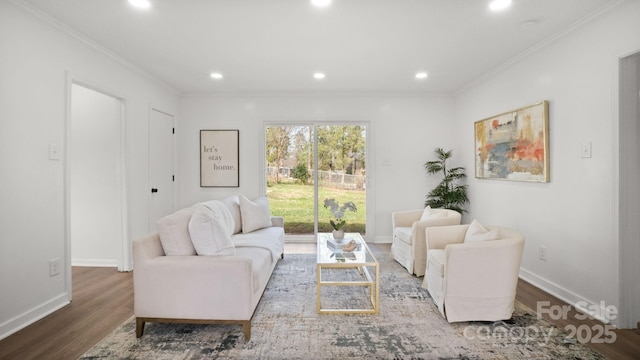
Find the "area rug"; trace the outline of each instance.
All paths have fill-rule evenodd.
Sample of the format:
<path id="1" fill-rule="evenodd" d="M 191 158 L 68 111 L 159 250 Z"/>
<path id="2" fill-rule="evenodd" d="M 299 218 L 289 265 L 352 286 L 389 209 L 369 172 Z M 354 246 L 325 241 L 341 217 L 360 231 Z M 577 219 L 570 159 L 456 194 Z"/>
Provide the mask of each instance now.
<path id="1" fill-rule="evenodd" d="M 440 314 L 426 290 L 421 287 L 422 278 L 413 277 L 386 253 L 377 253 L 380 264 L 380 315 L 317 315 L 316 310 L 315 255 L 287 255 L 277 266 L 253 317 L 251 340 L 246 344 L 239 325 L 194 325 L 147 323 L 143 338 L 135 338 L 135 320 L 131 318 L 83 355 L 81 359 L 362 359 L 605 359 L 584 345 L 567 340 L 567 334 L 560 329 L 541 319 L 531 310 L 518 303 L 512 319 L 498 322 L 470 322 L 449 324 Z M 322 293 L 323 298 L 339 299 L 347 304 L 359 301 L 369 293 L 363 288 L 349 287 L 336 287 Z M 337 276 L 359 276 L 356 270 L 342 271 Z"/>

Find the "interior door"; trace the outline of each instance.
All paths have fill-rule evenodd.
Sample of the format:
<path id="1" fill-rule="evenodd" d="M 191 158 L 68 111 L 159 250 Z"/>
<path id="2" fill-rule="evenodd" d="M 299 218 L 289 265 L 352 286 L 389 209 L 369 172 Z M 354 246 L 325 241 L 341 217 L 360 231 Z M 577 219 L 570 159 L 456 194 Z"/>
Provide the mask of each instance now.
<path id="1" fill-rule="evenodd" d="M 149 224 L 149 230 L 154 232 L 157 228 L 157 221 L 161 218 L 173 212 L 174 206 L 174 116 L 152 108 L 150 112 L 149 137 L 149 190 L 150 195 Z"/>

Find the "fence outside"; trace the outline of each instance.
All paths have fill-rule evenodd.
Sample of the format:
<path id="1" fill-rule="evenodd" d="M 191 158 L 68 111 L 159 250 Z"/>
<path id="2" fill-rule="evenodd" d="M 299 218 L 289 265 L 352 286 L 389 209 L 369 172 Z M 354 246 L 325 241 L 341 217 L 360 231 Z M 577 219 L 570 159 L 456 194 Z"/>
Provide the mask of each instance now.
<path id="1" fill-rule="evenodd" d="M 343 171 L 337 172 L 320 170 L 318 173 L 318 186 L 347 190 L 366 190 L 366 181 L 364 175 L 355 175 L 347 174 Z M 290 182 L 297 181 L 291 175 L 293 169 L 286 167 L 279 168 L 279 173 L 278 177 L 280 181 Z M 270 179 L 275 180 L 276 176 L 276 168 L 270 165 L 267 169 L 267 177 Z M 310 177 L 308 183 L 313 185 L 314 175 L 314 171 L 310 169 L 309 173 Z"/>

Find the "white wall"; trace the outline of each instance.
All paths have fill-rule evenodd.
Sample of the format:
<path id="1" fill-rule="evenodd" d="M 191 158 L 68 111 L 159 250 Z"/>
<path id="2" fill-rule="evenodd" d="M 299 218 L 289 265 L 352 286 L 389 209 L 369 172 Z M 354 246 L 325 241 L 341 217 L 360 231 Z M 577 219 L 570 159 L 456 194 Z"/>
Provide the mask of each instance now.
<path id="1" fill-rule="evenodd" d="M 64 160 L 48 160 L 48 144 L 57 144 L 62 148 L 65 142 L 65 117 L 67 98 L 67 70 L 74 76 L 125 98 L 126 106 L 128 217 L 128 234 L 131 239 L 147 232 L 148 195 L 147 174 L 148 120 L 150 103 L 176 115 L 177 93 L 153 81 L 38 17 L 8 1 L 0 1 L 0 263 L 0 339 L 67 303 L 68 295 L 65 290 L 66 268 L 60 276 L 49 277 L 49 260 L 61 258 L 68 262 L 66 253 L 65 224 Z"/>
<path id="2" fill-rule="evenodd" d="M 374 227 L 375 241 L 391 241 L 391 211 L 422 208 L 426 193 L 439 181 L 427 178 L 422 166 L 425 162 L 432 159 L 434 147 L 451 147 L 454 133 L 452 98 L 448 96 L 419 97 L 378 95 L 336 94 L 337 95 L 247 96 L 226 97 L 202 96 L 187 96 L 182 98 L 180 108 L 181 120 L 177 124 L 178 160 L 178 206 L 183 207 L 205 199 L 220 198 L 233 193 L 242 193 L 250 198 L 262 195 L 265 188 L 262 182 L 264 167 L 264 122 L 326 121 L 364 121 L 370 123 L 367 140 L 372 142 L 371 162 L 367 167 L 369 191 L 374 191 Z M 199 188 L 199 133 L 200 129 L 240 129 L 240 188 Z M 383 161 L 390 165 L 382 165 Z"/>
<path id="3" fill-rule="evenodd" d="M 455 99 L 456 121 L 460 137 L 456 147 L 464 157 L 464 167 L 474 169 L 474 145 L 473 122 L 546 99 L 550 101 L 550 183 L 531 183 L 470 179 L 471 211 L 467 219 L 477 218 L 481 222 L 510 226 L 523 232 L 526 238 L 522 276 L 531 282 L 571 302 L 584 300 L 597 304 L 604 300 L 607 305 L 618 305 L 618 278 L 617 201 L 615 194 L 617 179 L 615 162 L 617 154 L 617 58 L 640 48 L 640 2 L 625 2 L 617 8 L 516 62 L 493 76 L 458 94 Z M 581 159 L 581 142 L 592 141 L 593 158 Z M 539 246 L 547 246 L 548 261 L 538 259 Z"/>

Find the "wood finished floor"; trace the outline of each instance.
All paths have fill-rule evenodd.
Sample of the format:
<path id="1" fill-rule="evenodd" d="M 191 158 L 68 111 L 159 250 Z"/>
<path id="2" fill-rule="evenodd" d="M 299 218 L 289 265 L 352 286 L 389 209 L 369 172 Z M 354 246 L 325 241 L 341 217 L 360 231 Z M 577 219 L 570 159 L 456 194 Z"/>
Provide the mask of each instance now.
<path id="1" fill-rule="evenodd" d="M 22 360 L 33 359 L 76 359 L 119 325 L 133 315 L 133 286 L 132 273 L 119 273 L 113 268 L 98 268 L 74 267 L 72 275 L 73 279 L 73 300 L 71 304 L 39 321 L 0 341 L 0 359 Z M 640 359 L 640 329 L 615 331 L 618 340 L 612 344 L 588 344 L 609 359 Z M 567 305 L 560 300 L 521 280 L 518 285 L 517 300 L 535 310 L 537 301 L 549 301 L 551 305 Z M 601 324 L 593 320 L 575 320 L 576 311 L 572 309 L 568 320 L 555 320 L 546 318 L 561 328 L 567 325 L 578 326 L 584 324 L 591 326 Z M 315 244 L 285 244 L 285 254 L 315 253 Z M 389 244 L 371 245 L 382 251 L 388 251 Z"/>

